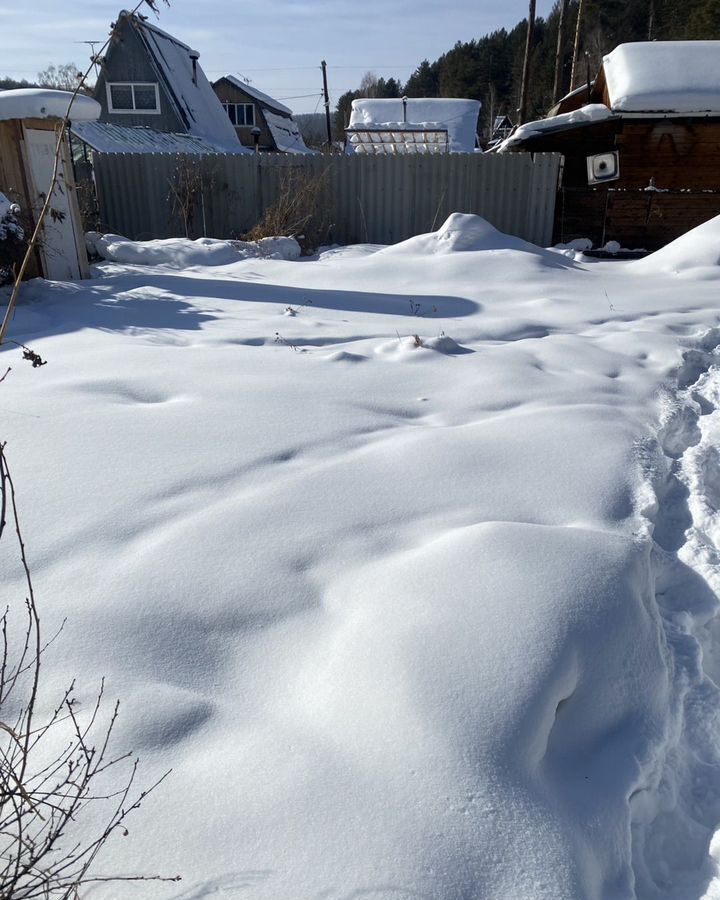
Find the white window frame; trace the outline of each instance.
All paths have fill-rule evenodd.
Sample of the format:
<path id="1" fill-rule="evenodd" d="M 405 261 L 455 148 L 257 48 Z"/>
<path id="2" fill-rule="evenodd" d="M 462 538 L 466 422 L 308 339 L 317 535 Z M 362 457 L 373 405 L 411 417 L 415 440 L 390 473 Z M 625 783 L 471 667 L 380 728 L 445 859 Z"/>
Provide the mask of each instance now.
<path id="1" fill-rule="evenodd" d="M 237 102 L 231 101 L 222 101 L 222 104 L 229 119 L 228 108 L 229 106 L 233 106 L 237 108 L 239 106 L 250 107 L 252 108 L 252 123 L 240 124 L 231 123 L 236 128 L 250 128 L 255 127 L 256 123 L 255 107 L 255 103 L 244 101 Z M 237 109 L 236 110 L 236 121 L 237 119 Z"/>
<path id="2" fill-rule="evenodd" d="M 158 83 L 142 82 L 106 82 L 106 93 L 109 112 L 115 114 L 142 115 L 156 115 L 160 114 L 159 89 Z M 111 87 L 129 87 L 132 89 L 133 105 L 133 109 L 118 109 L 113 107 Z M 135 109 L 135 94 L 134 90 L 135 86 L 147 88 L 153 86 L 155 94 L 155 109 Z"/>

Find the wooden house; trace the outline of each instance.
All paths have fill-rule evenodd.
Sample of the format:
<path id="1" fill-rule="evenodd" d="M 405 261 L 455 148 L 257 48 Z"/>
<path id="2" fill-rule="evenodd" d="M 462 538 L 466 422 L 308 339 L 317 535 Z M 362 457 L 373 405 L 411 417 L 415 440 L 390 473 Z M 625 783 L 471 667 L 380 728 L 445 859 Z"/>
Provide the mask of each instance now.
<path id="1" fill-rule="evenodd" d="M 33 228 L 52 179 L 57 141 L 57 129 L 67 112 L 72 95 L 68 92 L 43 89 L 21 89 L 0 92 L 0 192 L 12 203 L 20 207 L 19 219 L 27 236 Z M 40 241 L 29 275 L 38 275 L 57 280 L 71 280 L 90 276 L 67 137 L 62 141 L 58 179 L 51 199 L 50 214 L 45 219 Z M 98 103 L 88 97 L 78 94 L 71 108 L 71 119 L 75 121 L 91 121 L 100 114 Z"/>
<path id="2" fill-rule="evenodd" d="M 720 213 L 720 41 L 656 42 L 622 44 L 605 57 L 595 81 L 577 88 L 559 103 L 549 118 L 525 124 L 505 141 L 500 151 L 561 152 L 564 160 L 555 217 L 555 241 L 565 242 L 575 238 L 590 238 L 596 246 L 614 240 L 624 247 L 653 250 Z"/>
<path id="3" fill-rule="evenodd" d="M 199 53 L 147 21 L 145 17 L 122 10 L 114 25 L 112 38 L 95 89 L 95 98 L 101 106 L 100 120 L 123 128 L 140 126 L 158 132 L 189 135 L 202 140 L 217 152 L 243 152 L 235 131 L 199 64 Z"/>
<path id="4" fill-rule="evenodd" d="M 292 116 L 292 111 L 281 103 L 236 77 L 232 75 L 227 75 L 214 82 L 212 86 L 220 102 L 241 143 L 248 148 L 255 148 L 257 139 L 257 149 L 261 151 L 308 154 L 313 152 L 305 144 L 299 128 Z"/>

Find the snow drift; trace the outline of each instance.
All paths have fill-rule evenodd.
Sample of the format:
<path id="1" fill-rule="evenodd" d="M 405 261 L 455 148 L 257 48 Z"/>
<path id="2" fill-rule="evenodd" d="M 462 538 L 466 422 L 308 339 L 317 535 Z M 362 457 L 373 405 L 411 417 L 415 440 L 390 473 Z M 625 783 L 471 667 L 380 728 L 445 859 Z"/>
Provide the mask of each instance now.
<path id="1" fill-rule="evenodd" d="M 86 243 L 91 254 L 95 254 L 106 260 L 128 264 L 147 265 L 159 265 L 181 268 L 189 266 L 213 266 L 230 264 L 243 259 L 260 257 L 291 260 L 299 258 L 302 249 L 293 237 L 270 237 L 251 242 L 199 238 L 195 240 L 176 238 L 141 242 L 133 241 L 118 235 L 89 232 L 86 236 Z"/>
<path id="2" fill-rule="evenodd" d="M 643 275 L 658 274 L 672 274 L 694 278 L 720 278 L 720 215 L 678 238 L 663 248 L 648 256 L 631 264 L 630 271 Z"/>
<path id="3" fill-rule="evenodd" d="M 33 283 L 15 317 L 13 335 L 49 359 L 40 372 L 18 364 L 3 384 L 3 434 L 22 498 L 24 527 L 47 631 L 67 615 L 67 628 L 45 657 L 51 685 L 78 673 L 124 699 L 117 747 L 140 751 L 147 781 L 172 766 L 173 776 L 138 812 L 129 836 L 113 844 L 102 871 L 181 871 L 184 885 L 143 884 L 143 896 L 184 900 L 221 895 L 265 900 L 363 896 L 557 900 L 710 900 L 720 887 L 720 758 L 718 586 L 720 399 L 716 285 L 688 273 L 681 285 L 652 264 L 571 260 L 511 238 L 472 216 L 452 216 L 439 231 L 378 252 L 336 251 L 296 265 L 255 255 L 244 260 L 225 242 L 185 242 L 117 243 L 133 265 L 107 260 L 89 283 Z M 21 575 L 0 555 L 7 597 L 21 596 Z M 137 888 L 97 885 L 95 898 L 134 896 Z"/>

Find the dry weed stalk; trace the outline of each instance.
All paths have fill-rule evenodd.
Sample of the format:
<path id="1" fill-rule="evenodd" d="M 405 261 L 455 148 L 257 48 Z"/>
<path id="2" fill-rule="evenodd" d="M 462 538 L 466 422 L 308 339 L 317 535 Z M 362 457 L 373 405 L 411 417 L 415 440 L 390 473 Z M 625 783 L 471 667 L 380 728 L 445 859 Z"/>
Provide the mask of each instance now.
<path id="1" fill-rule="evenodd" d="M 45 218 L 50 213 L 53 194 L 58 183 L 63 144 L 70 121 L 72 107 L 78 94 L 84 91 L 88 79 L 96 64 L 102 61 L 102 55 L 114 38 L 115 32 L 114 27 L 106 41 L 98 52 L 91 59 L 90 65 L 80 77 L 69 101 L 67 110 L 57 129 L 52 173 L 50 183 L 20 266 L 15 275 L 12 292 L 0 329 L 0 346 L 4 340 L 24 276 L 33 254 L 39 242 Z M 140 0 L 131 11 L 132 15 L 145 5 L 157 13 L 157 0 Z M 170 0 L 164 0 L 166 5 L 170 6 Z"/>
<path id="2" fill-rule="evenodd" d="M 78 900 L 80 888 L 94 882 L 133 881 L 178 881 L 179 877 L 93 875 L 90 870 L 109 838 L 116 832 L 127 834 L 125 820 L 165 778 L 166 774 L 147 789 L 137 792 L 134 788 L 138 762 L 128 754 L 117 756 L 109 748 L 120 705 L 116 703 L 108 719 L 103 711 L 103 685 L 88 711 L 80 710 L 73 681 L 47 715 L 39 714 L 42 658 L 52 640 L 43 643 L 34 590 L 19 520 L 15 489 L 6 458 L 4 443 L 0 443 L 0 543 L 10 522 L 13 529 L 26 591 L 21 639 L 15 639 L 19 611 L 7 607 L 0 617 L 0 899 L 5 900 Z M 51 180 L 18 271 L 14 273 L 13 291 L 0 327 L 0 343 L 16 343 L 5 338 L 26 269 L 39 240 L 45 218 L 53 213 L 50 202 L 58 183 L 63 143 L 73 103 L 114 35 L 114 30 L 79 81 L 58 129 Z M 94 822 L 102 809 L 101 823 L 89 836 L 83 832 L 83 820 L 91 805 Z M 46 364 L 38 354 L 18 343 L 35 368 Z M 157 13 L 156 0 L 140 0 L 131 12 L 136 13 L 145 3 Z M 121 776 L 118 768 L 124 761 L 130 771 Z M 9 366 L 0 379 L 3 383 L 10 371 Z"/>
<path id="3" fill-rule="evenodd" d="M 134 790 L 138 761 L 129 754 L 114 756 L 110 750 L 110 741 L 120 705 L 116 703 L 107 724 L 102 724 L 103 685 L 100 689 L 90 710 L 83 714 L 75 697 L 74 682 L 62 693 L 52 711 L 41 719 L 38 712 L 42 657 L 54 638 L 44 644 L 33 586 L 19 521 L 15 490 L 5 454 L 5 445 L 0 443 L 0 540 L 9 522 L 13 527 L 26 589 L 24 635 L 19 642 L 12 641 L 12 618 L 9 608 L 0 618 L 0 896 L 5 900 L 66 900 L 76 900 L 83 885 L 99 881 L 178 881 L 179 877 L 141 876 L 93 876 L 89 870 L 111 835 L 117 831 L 126 834 L 125 819 L 166 776 L 138 794 Z M 87 806 L 105 808 L 104 823 L 87 839 L 80 829 Z M 130 771 L 117 783 L 117 767 L 126 761 Z"/>
<path id="4" fill-rule="evenodd" d="M 256 241 L 266 237 L 289 236 L 295 237 L 305 253 L 311 252 L 326 240 L 330 225 L 330 212 L 324 195 L 325 179 L 325 172 L 315 175 L 309 175 L 300 170 L 289 169 L 281 178 L 278 196 L 275 202 L 266 208 L 261 219 L 242 239 L 250 241 Z"/>

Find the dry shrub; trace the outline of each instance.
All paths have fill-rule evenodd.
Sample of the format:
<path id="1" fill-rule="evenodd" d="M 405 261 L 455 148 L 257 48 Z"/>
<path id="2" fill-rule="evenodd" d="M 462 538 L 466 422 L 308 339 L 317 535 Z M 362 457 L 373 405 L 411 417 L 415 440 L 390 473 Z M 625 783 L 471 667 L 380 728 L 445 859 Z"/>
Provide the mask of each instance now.
<path id="1" fill-rule="evenodd" d="M 60 692 L 54 704 L 41 703 L 42 660 L 54 637 L 47 641 L 41 636 L 40 620 L 19 520 L 15 490 L 5 454 L 5 444 L 0 442 L 0 540 L 7 526 L 14 530 L 16 550 L 25 586 L 25 603 L 6 607 L 0 616 L 0 899 L 14 900 L 78 900 L 81 888 L 100 882 L 178 881 L 179 877 L 92 874 L 96 858 L 114 834 L 127 835 L 126 820 L 164 776 L 144 791 L 135 790 L 137 760 L 129 754 L 112 755 L 111 738 L 119 710 L 117 702 L 109 713 L 102 714 L 103 686 L 86 709 L 80 705 L 73 682 Z M 39 358 L 29 350 L 27 359 Z"/>
<path id="2" fill-rule="evenodd" d="M 304 254 L 310 253 L 327 240 L 328 233 L 331 225 L 329 204 L 324 192 L 325 182 L 325 173 L 310 175 L 300 170 L 296 169 L 283 174 L 277 200 L 265 209 L 262 217 L 250 231 L 243 235 L 243 240 L 254 241 L 267 237 L 290 236 L 297 240 Z"/>

